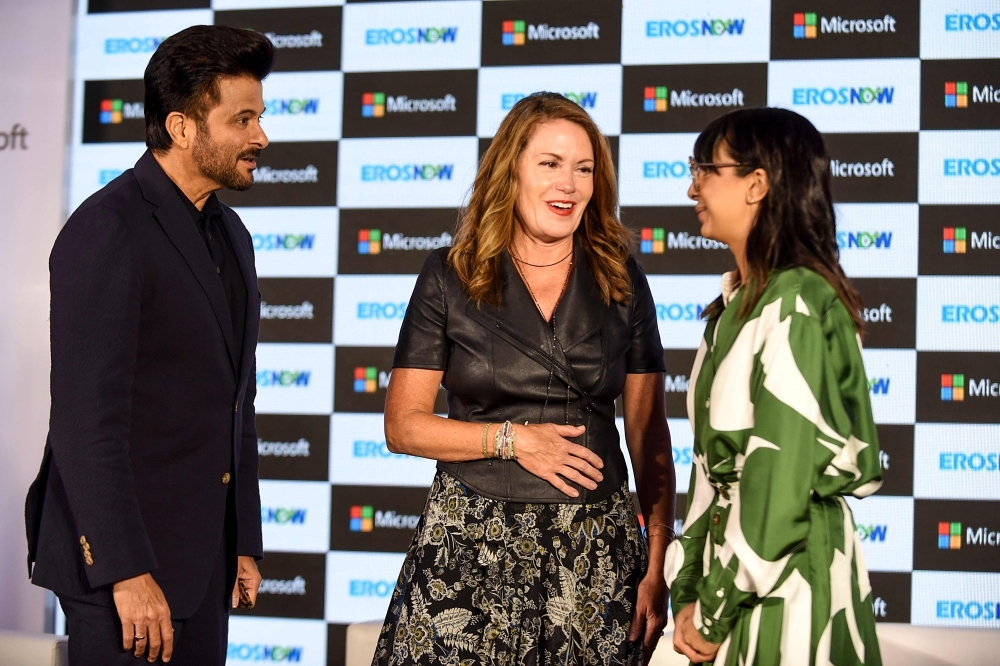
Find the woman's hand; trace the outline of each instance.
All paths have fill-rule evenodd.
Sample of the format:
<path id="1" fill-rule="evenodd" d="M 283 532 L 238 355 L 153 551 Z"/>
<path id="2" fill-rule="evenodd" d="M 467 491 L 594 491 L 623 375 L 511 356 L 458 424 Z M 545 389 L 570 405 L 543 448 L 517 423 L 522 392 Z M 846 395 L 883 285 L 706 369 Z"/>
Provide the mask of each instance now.
<path id="1" fill-rule="evenodd" d="M 569 485 L 564 479 L 570 480 L 587 489 L 594 490 L 604 477 L 600 470 L 605 465 L 600 457 L 585 447 L 571 442 L 564 438 L 581 436 L 585 431 L 585 427 L 553 424 L 536 424 L 532 425 L 515 425 L 515 450 L 518 463 L 526 470 L 550 483 L 569 497 L 579 497 L 579 491 Z"/>
<path id="2" fill-rule="evenodd" d="M 694 604 L 687 605 L 675 616 L 674 643 L 675 651 L 686 656 L 694 663 L 702 663 L 714 660 L 720 646 L 703 639 L 694 626 L 693 621 Z"/>
<path id="3" fill-rule="evenodd" d="M 638 586 L 637 600 L 632 620 L 629 641 L 636 641 L 642 638 L 643 642 L 645 658 L 643 663 L 649 663 L 652 655 L 667 623 L 667 609 L 668 591 L 661 567 L 658 572 L 650 569 Z"/>

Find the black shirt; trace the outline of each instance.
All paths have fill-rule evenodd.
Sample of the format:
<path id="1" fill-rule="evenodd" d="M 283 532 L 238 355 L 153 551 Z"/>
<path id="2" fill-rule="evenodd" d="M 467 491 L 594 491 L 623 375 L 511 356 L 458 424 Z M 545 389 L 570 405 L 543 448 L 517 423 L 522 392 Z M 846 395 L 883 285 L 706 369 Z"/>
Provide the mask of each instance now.
<path id="1" fill-rule="evenodd" d="M 217 273 L 220 277 L 231 317 L 233 337 L 236 348 L 233 353 L 240 368 L 245 327 L 247 290 L 241 271 L 223 220 L 223 213 L 221 205 L 214 193 L 209 196 L 202 210 L 200 212 L 178 186 L 173 184 L 189 212 L 206 246 Z"/>
<path id="2" fill-rule="evenodd" d="M 448 247 L 430 253 L 418 278 L 403 319 L 392 367 L 443 370 L 441 385 L 447 390 L 448 418 L 477 423 L 551 423 L 585 425 L 585 433 L 571 440 L 586 447 L 605 461 L 604 478 L 594 491 L 575 485 L 581 495 L 572 499 L 513 460 L 485 459 L 438 463 L 438 469 L 449 473 L 481 496 L 518 503 L 585 503 L 602 501 L 621 489 L 628 476 L 615 419 L 615 401 L 622 393 L 628 374 L 665 372 L 664 355 L 653 298 L 646 278 L 634 257 L 627 260 L 631 296 L 626 302 L 605 304 L 582 243 L 576 241 L 574 263 L 553 325 L 543 319 L 507 251 L 501 255 L 501 307 L 471 302 L 464 285 L 447 260 Z"/>

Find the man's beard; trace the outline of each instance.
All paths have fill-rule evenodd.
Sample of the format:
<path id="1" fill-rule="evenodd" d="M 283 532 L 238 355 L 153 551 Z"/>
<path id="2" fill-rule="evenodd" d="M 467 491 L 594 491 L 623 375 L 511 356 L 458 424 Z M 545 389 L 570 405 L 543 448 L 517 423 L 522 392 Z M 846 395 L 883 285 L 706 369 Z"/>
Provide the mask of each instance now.
<path id="1" fill-rule="evenodd" d="M 260 149 L 251 149 L 241 152 L 226 150 L 224 146 L 213 141 L 207 126 L 199 126 L 193 149 L 193 156 L 202 174 L 208 178 L 231 190 L 244 191 L 250 188 L 254 181 L 252 173 L 244 177 L 238 166 L 239 159 L 250 158 L 258 158 Z"/>

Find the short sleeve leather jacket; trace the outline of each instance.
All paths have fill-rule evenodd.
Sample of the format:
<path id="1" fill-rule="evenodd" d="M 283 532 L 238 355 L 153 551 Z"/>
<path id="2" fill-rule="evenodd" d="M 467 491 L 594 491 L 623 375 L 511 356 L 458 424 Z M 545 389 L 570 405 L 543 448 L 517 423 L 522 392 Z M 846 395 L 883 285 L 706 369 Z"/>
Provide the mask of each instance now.
<path id="1" fill-rule="evenodd" d="M 573 440 L 598 454 L 604 462 L 603 481 L 592 491 L 570 482 L 581 494 L 571 499 L 549 483 L 524 469 L 518 462 L 493 459 L 438 463 L 438 468 L 456 477 L 472 490 L 489 498 L 518 502 L 587 503 L 601 501 L 620 489 L 628 475 L 615 421 L 615 400 L 621 395 L 627 373 L 664 372 L 665 366 L 653 300 L 645 277 L 634 258 L 627 259 L 632 291 L 627 302 L 605 305 L 584 251 L 577 243 L 572 272 L 552 325 L 543 319 L 507 252 L 503 253 L 501 307 L 471 302 L 459 278 L 447 263 L 448 247 L 435 251 L 427 258 L 408 304 L 392 367 L 442 370 L 449 418 L 471 422 L 555 423 L 587 426 L 584 434 Z"/>

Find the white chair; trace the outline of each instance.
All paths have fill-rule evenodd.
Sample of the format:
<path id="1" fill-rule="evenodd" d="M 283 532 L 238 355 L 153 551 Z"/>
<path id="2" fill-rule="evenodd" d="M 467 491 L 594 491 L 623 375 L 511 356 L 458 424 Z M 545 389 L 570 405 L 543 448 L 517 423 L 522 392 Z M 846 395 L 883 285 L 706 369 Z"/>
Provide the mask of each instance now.
<path id="1" fill-rule="evenodd" d="M 0 666 L 68 666 L 67 636 L 48 634 L 33 634 L 3 630 L 0 630 Z"/>

